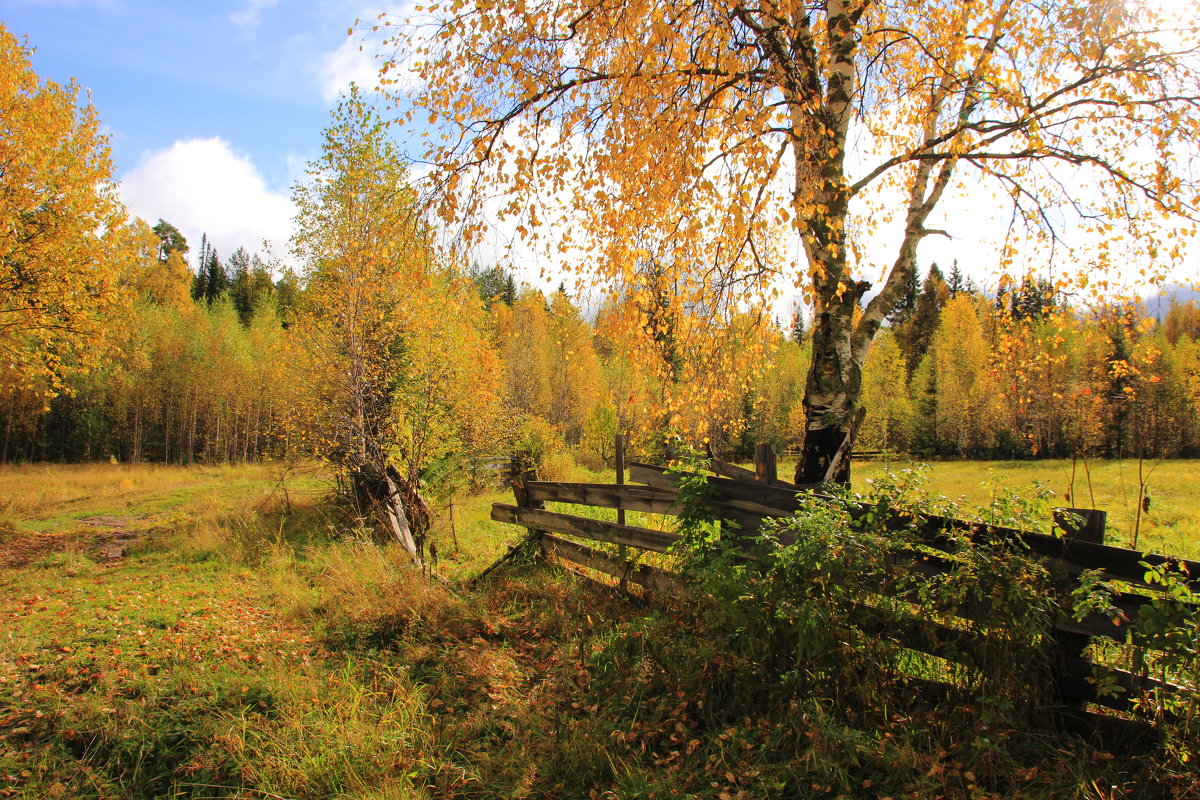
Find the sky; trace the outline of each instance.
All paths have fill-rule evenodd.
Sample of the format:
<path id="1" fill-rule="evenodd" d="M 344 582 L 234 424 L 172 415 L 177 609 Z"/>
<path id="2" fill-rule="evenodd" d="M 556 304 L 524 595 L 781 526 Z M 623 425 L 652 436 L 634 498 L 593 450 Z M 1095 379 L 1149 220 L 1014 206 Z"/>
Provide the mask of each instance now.
<path id="1" fill-rule="evenodd" d="M 405 0 L 130 0 L 0 0 L 0 21 L 35 48 L 34 67 L 39 76 L 62 83 L 74 78 L 90 95 L 110 141 L 122 197 L 132 213 L 152 223 L 162 217 L 182 229 L 196 255 L 203 232 L 224 257 L 240 246 L 263 253 L 266 240 L 271 254 L 287 262 L 287 242 L 292 229 L 291 185 L 303 178 L 305 164 L 317 157 L 322 133 L 337 95 L 353 80 L 370 87 L 377 69 L 371 53 L 360 52 L 361 35 L 347 35 L 358 19 L 373 20 L 379 11 L 397 11 Z M 922 268 L 936 260 L 947 272 L 954 259 L 981 283 L 989 283 L 989 265 L 1008 222 L 1007 210 L 947 198 L 940 214 L 953 225 L 954 239 L 927 238 L 918 256 Z M 526 251 L 517 256 L 519 278 L 546 286 L 559 283 L 554 265 Z M 787 285 L 781 287 L 785 303 L 795 294 Z M 1186 0 L 1153 0 L 1182 8 Z M 497 246 L 491 259 L 505 258 Z"/>
<path id="2" fill-rule="evenodd" d="M 291 227 L 290 185 L 302 177 L 305 164 L 316 157 L 332 103 L 351 80 L 368 83 L 374 75 L 372 60 L 346 32 L 358 18 L 375 17 L 377 7 L 339 0 L 0 0 L 0 21 L 35 49 L 32 65 L 40 77 L 62 83 L 74 78 L 89 93 L 109 139 L 123 198 L 130 211 L 153 224 L 160 216 L 181 228 L 196 253 L 202 232 L 207 234 L 223 256 L 240 246 L 259 251 L 266 238 L 277 255 L 284 256 Z"/>

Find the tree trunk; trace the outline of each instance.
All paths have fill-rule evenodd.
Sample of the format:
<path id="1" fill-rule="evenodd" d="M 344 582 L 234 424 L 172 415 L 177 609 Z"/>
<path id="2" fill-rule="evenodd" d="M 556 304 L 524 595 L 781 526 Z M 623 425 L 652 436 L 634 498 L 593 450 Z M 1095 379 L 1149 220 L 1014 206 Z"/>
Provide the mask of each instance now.
<path id="1" fill-rule="evenodd" d="M 855 329 L 854 313 L 865 284 L 858 284 L 817 314 L 814 323 L 812 343 L 812 364 L 808 375 L 803 405 L 807 422 L 801 456 L 795 475 L 796 484 L 824 482 L 828 467 L 851 427 L 861 389 L 862 375 L 861 357 L 852 345 Z M 835 483 L 849 484 L 850 479 L 850 461 L 847 457 L 833 479 Z"/>

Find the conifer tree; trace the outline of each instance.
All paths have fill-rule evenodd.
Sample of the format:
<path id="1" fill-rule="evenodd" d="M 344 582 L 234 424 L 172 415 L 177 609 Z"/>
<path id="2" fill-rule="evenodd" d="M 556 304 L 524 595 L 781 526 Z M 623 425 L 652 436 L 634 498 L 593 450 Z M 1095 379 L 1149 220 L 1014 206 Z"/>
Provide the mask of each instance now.
<path id="1" fill-rule="evenodd" d="M 490 309 L 495 302 L 499 301 L 511 307 L 516 300 L 516 285 L 514 277 L 503 267 L 498 264 L 485 270 L 476 267 L 471 270 L 471 278 L 487 308 Z"/>
<path id="2" fill-rule="evenodd" d="M 250 275 L 251 257 L 244 247 L 238 247 L 229 258 L 228 267 L 230 281 L 229 286 L 229 293 L 235 309 L 244 325 L 248 325 L 254 309 L 254 298 Z"/>
<path id="3" fill-rule="evenodd" d="M 955 259 L 952 265 L 952 269 L 946 281 L 950 299 L 962 294 L 973 294 L 975 290 L 975 286 L 971 280 L 963 274 L 959 267 L 957 259 Z"/>
<path id="4" fill-rule="evenodd" d="M 804 316 L 799 303 L 794 306 L 789 331 L 789 337 L 796 345 L 803 345 L 807 337 L 808 333 Z"/>
<path id="5" fill-rule="evenodd" d="M 186 239 L 180 231 L 175 226 L 160 217 L 152 230 L 158 237 L 160 241 L 157 253 L 158 258 L 160 262 L 166 262 L 172 253 L 185 257 L 189 249 Z"/>
<path id="6" fill-rule="evenodd" d="M 918 271 L 914 269 L 908 272 L 905 279 L 903 292 L 899 295 L 895 306 L 886 318 L 888 323 L 892 328 L 897 328 L 910 319 L 914 311 L 919 292 Z"/>
<path id="7" fill-rule="evenodd" d="M 222 297 L 228 289 L 229 285 L 228 275 L 215 248 L 209 247 L 204 272 L 204 288 L 203 297 L 207 304 L 211 305 Z"/>
<path id="8" fill-rule="evenodd" d="M 209 251 L 210 247 L 207 238 L 207 234 L 203 233 L 197 257 L 196 271 L 192 286 L 192 296 L 194 300 L 199 301 L 206 298 L 208 294 L 207 284 L 208 280 L 207 271 Z"/>
<path id="9" fill-rule="evenodd" d="M 933 263 L 924 281 L 920 295 L 917 297 L 911 319 L 907 324 L 897 331 L 897 339 L 906 358 L 910 370 L 914 370 L 926 353 L 939 323 L 941 311 L 949 298 L 949 290 L 938 265 Z"/>

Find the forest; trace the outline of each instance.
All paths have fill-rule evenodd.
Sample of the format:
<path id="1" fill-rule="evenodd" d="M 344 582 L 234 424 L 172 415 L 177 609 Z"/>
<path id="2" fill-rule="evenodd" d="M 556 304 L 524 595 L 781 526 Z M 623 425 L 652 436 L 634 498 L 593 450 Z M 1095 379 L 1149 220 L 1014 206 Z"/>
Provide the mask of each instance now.
<path id="1" fill-rule="evenodd" d="M 698 300 L 689 293 L 704 263 L 679 264 L 650 247 L 634 252 L 621 280 L 609 283 L 572 280 L 548 294 L 522 280 L 520 265 L 484 264 L 438 243 L 439 222 L 415 182 L 376 102 L 354 89 L 335 108 L 320 156 L 293 190 L 298 229 L 286 257 L 254 253 L 251 242 L 223 256 L 206 239 L 190 243 L 170 221 L 130 219 L 115 197 L 111 166 L 95 109 L 79 105 L 78 86 L 39 85 L 25 46 L 5 31 L 6 118 L 15 123 L 0 145 L 10 155 L 23 148 L 22 175 L 7 175 L 0 343 L 5 356 L 0 384 L 0 462 L 95 461 L 215 464 L 311 455 L 346 463 L 398 459 L 411 479 L 442 472 L 446 463 L 522 451 L 541 453 L 544 471 L 573 458 L 596 468 L 611 463 L 613 435 L 626 434 L 633 452 L 653 454 L 674 439 L 707 444 L 733 460 L 749 458 L 757 441 L 795 452 L 805 447 L 814 342 L 831 346 L 812 297 L 797 293 L 784 314 L 746 298 Z M 1035 273 L 1006 278 L 1000 264 L 974 264 L 969 273 L 999 275 L 991 285 L 976 284 L 959 265 L 912 264 L 862 361 L 856 398 L 867 413 L 855 447 L 923 458 L 1167 457 L 1197 455 L 1200 440 L 1200 308 L 1178 301 L 1149 313 L 1142 297 L 1089 292 Z M 862 325 L 871 296 L 863 295 L 852 311 L 852 325 Z M 32 135 L 49 125 L 58 138 Z"/>
<path id="2" fill-rule="evenodd" d="M 1046 280 L 1030 277 L 986 292 L 970 284 L 955 264 L 946 275 L 933 263 L 919 285 L 914 280 L 873 347 L 864 367 L 862 403 L 868 411 L 856 447 L 921 458 L 954 457 L 985 459 L 1196 456 L 1200 441 L 1200 308 L 1173 302 L 1155 319 L 1137 299 L 1091 307 L 1074 306 Z M 86 372 L 64 358 L 61 385 L 22 384 L 11 371 L 0 396 L 0 462 L 104 460 L 212 464 L 284 457 L 292 450 L 316 455 L 293 412 L 305 385 L 295 357 L 320 288 L 312 283 L 317 272 L 274 271 L 259 257 L 239 248 L 225 260 L 203 240 L 194 255 L 175 227 L 161 220 L 153 228 L 135 221 L 126 232 L 137 244 L 120 264 L 124 309 L 89 344 L 111 355 Z M 666 335 L 653 342 L 656 365 L 613 319 L 622 314 L 671 315 L 669 298 L 659 310 L 571 297 L 563 287 L 548 297 L 501 267 L 447 268 L 438 279 L 453 287 L 462 310 L 456 319 L 474 329 L 473 357 L 490 364 L 482 430 L 427 444 L 414 465 L 419 472 L 452 452 L 468 459 L 507 453 L 523 443 L 560 458 L 573 456 L 595 467 L 611 463 L 613 434 L 623 432 L 648 453 L 672 431 L 660 409 L 663 364 L 685 372 L 689 356 Z M 743 363 L 736 393 L 706 412 L 713 447 L 733 459 L 749 460 L 756 442 L 773 442 L 781 452 L 796 448 L 804 433 L 801 401 L 810 358 L 809 319 L 799 310 L 789 320 L 745 321 L 743 333 L 755 337 L 760 358 Z M 453 384 L 420 383 L 415 373 L 407 392 L 433 391 Z M 451 408 L 442 423 L 459 430 Z"/>

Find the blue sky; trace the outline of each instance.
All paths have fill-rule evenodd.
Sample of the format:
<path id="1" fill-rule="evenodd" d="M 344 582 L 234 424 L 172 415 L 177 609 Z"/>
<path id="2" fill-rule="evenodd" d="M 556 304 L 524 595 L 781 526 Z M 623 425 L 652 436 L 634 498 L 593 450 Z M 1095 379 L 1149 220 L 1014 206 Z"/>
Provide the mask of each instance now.
<path id="1" fill-rule="evenodd" d="M 73 77 L 88 91 L 108 134 L 123 194 L 131 211 L 152 221 L 161 216 L 180 226 L 194 247 L 206 231 L 224 255 L 241 245 L 257 250 L 262 239 L 271 238 L 277 255 L 286 252 L 290 184 L 301 176 L 304 164 L 316 155 L 333 100 L 350 79 L 369 80 L 373 71 L 372 56 L 358 52 L 359 40 L 346 35 L 358 17 L 372 18 L 381 8 L 363 0 L 157 0 L 0 0 L 0 21 L 35 48 L 34 68 L 43 79 L 65 82 Z"/>
<path id="2" fill-rule="evenodd" d="M 291 225 L 290 188 L 317 153 L 331 105 L 351 80 L 370 86 L 378 66 L 370 52 L 360 52 L 361 37 L 346 34 L 357 19 L 373 20 L 380 11 L 404 12 L 406 0 L 23 0 L 0 0 L 0 21 L 35 48 L 34 66 L 41 78 L 64 82 L 74 77 L 89 93 L 110 138 L 123 198 L 131 212 L 153 222 L 161 216 L 181 228 L 196 252 L 202 233 L 207 233 L 223 256 L 239 246 L 262 251 L 266 239 L 274 256 L 286 258 Z M 1007 224 L 1007 210 L 977 198 L 969 204 L 946 200 L 941 211 L 956 239 L 929 239 L 922 246 L 920 263 L 939 262 L 947 270 L 955 258 L 980 281 L 992 282 L 988 269 Z M 522 249 L 507 253 L 499 244 L 478 254 L 481 261 L 508 261 L 528 281 L 556 286 L 562 276 L 552 261 Z M 889 250 L 875 260 L 890 265 Z M 1183 0 L 1156 0 L 1170 6 Z"/>

